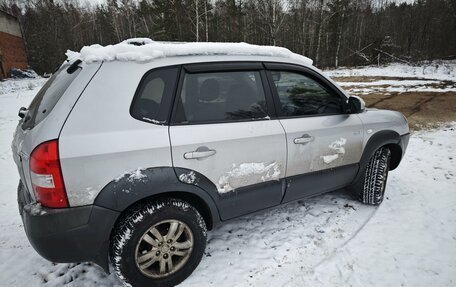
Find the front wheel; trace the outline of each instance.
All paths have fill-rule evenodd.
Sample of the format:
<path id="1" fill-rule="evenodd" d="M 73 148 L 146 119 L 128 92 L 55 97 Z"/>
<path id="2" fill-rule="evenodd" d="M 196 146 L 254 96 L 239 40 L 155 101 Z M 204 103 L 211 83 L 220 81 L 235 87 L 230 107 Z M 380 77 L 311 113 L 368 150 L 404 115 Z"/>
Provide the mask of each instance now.
<path id="1" fill-rule="evenodd" d="M 356 198 L 363 203 L 371 205 L 379 205 L 383 201 L 388 175 L 391 153 L 388 148 L 382 147 L 375 152 L 370 159 L 363 173 L 360 177 L 350 188 Z"/>
<path id="2" fill-rule="evenodd" d="M 206 226 L 203 219 L 196 209 L 184 201 L 171 199 L 163 201 L 152 202 L 141 205 L 128 214 L 118 223 L 112 239 L 111 250 L 111 262 L 118 277 L 126 283 L 135 286 L 174 286 L 180 283 L 190 275 L 200 262 L 206 245 Z"/>

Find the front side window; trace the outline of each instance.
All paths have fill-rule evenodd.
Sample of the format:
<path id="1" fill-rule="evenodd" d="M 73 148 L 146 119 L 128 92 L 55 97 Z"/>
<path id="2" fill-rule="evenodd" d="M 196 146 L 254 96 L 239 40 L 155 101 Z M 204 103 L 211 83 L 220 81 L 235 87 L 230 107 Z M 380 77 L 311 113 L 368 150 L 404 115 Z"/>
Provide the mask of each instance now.
<path id="1" fill-rule="evenodd" d="M 271 71 L 271 75 L 280 101 L 280 116 L 297 116 L 322 115 L 339 114 L 343 112 L 343 102 L 341 97 L 333 92 L 332 92 L 314 80 L 304 75 L 292 72 L 278 71 Z"/>
<path id="2" fill-rule="evenodd" d="M 257 71 L 241 71 L 237 72 L 226 72 L 208 73 L 186 74 L 179 99 L 176 113 L 175 122 L 180 123 L 217 122 L 263 119 L 267 116 L 267 112 L 265 96 L 263 89 L 260 73 Z"/>
<path id="3" fill-rule="evenodd" d="M 154 123 L 161 124 L 166 122 L 169 112 L 169 108 L 177 81 L 178 68 L 170 68 L 166 69 L 162 69 L 153 71 L 147 74 L 141 83 L 135 99 L 131 108 L 131 115 L 137 119 Z"/>

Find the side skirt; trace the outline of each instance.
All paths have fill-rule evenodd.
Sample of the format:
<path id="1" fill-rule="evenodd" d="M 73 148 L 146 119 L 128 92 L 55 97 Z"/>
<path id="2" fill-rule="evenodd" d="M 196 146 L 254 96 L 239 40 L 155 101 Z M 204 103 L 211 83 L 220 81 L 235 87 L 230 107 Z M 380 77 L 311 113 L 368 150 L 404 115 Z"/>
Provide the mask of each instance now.
<path id="1" fill-rule="evenodd" d="M 232 205 L 223 205 L 219 206 L 220 210 L 230 215 L 222 219 L 222 223 L 246 215 L 264 211 L 293 201 L 305 199 L 344 188 L 352 182 L 358 171 L 359 166 L 357 163 L 336 168 L 314 172 L 306 174 L 282 179 L 279 181 L 269 182 L 257 185 L 250 186 L 238 191 L 226 200 L 231 201 Z M 223 210 L 228 207 L 231 210 Z M 277 192 L 280 187 L 281 192 Z"/>
<path id="2" fill-rule="evenodd" d="M 313 172 L 287 178 L 286 179 L 287 186 L 284 198 L 281 203 L 285 203 L 296 200 L 309 197 L 331 191 L 346 187 L 352 182 L 358 172 L 359 168 L 358 164 L 345 165 L 345 166 Z"/>

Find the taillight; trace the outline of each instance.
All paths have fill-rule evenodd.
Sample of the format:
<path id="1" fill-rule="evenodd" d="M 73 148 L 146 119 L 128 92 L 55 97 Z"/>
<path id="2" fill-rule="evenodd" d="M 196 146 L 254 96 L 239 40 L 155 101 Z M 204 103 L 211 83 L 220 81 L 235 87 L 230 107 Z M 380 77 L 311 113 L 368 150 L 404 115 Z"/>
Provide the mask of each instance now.
<path id="1" fill-rule="evenodd" d="M 53 208 L 61 208 L 68 207 L 68 203 L 60 165 L 58 146 L 58 140 L 53 140 L 41 144 L 33 150 L 30 159 L 30 168 L 31 180 L 37 201 L 46 207 Z"/>

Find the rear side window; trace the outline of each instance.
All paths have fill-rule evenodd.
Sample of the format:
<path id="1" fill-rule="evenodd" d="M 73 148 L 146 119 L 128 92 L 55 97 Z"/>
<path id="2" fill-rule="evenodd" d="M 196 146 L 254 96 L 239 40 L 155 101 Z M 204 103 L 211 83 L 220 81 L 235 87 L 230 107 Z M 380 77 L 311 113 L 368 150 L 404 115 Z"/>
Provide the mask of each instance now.
<path id="1" fill-rule="evenodd" d="M 28 112 L 23 122 L 22 127 L 24 129 L 31 129 L 47 117 L 70 85 L 80 72 L 81 68 L 76 66 L 70 73 L 66 71 L 70 66 L 70 64 L 64 64 L 58 71 L 51 76 L 35 97 L 28 108 Z"/>
<path id="2" fill-rule="evenodd" d="M 280 116 L 297 116 L 322 115 L 339 114 L 343 112 L 343 102 L 341 97 L 311 78 L 301 74 L 283 71 L 270 71 L 280 102 Z"/>
<path id="3" fill-rule="evenodd" d="M 226 72 L 208 73 L 186 74 L 177 107 L 175 122 L 180 123 L 195 123 L 218 122 L 250 120 L 261 119 L 267 117 L 267 112 L 265 96 L 259 71 L 240 71 L 238 72 Z"/>
<path id="4" fill-rule="evenodd" d="M 170 107 L 177 80 L 178 70 L 177 66 L 172 68 L 160 69 L 148 73 L 141 82 L 130 111 L 132 116 L 137 119 L 157 124 L 162 124 L 166 122 L 169 114 Z"/>

